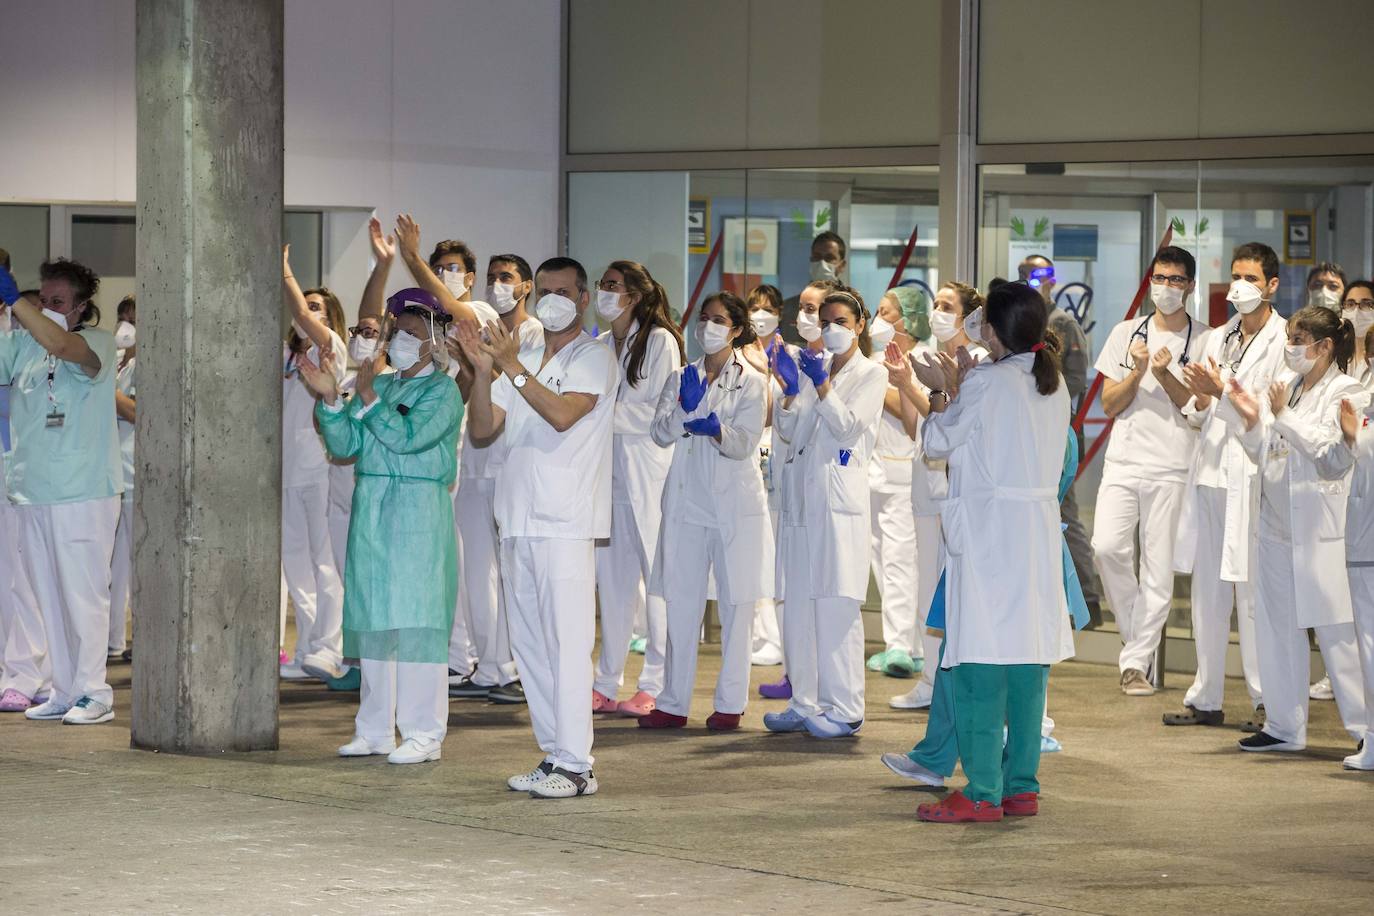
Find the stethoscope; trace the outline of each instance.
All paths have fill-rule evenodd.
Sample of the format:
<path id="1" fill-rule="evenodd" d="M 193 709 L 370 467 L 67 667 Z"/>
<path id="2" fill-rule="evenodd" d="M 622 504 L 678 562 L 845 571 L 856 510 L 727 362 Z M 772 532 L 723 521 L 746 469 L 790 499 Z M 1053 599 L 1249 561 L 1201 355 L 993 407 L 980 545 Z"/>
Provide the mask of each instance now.
<path id="1" fill-rule="evenodd" d="M 1148 346 L 1149 339 L 1148 334 L 1149 323 L 1155 315 L 1151 314 L 1142 320 L 1128 339 L 1126 355 L 1120 367 L 1132 372 L 1136 367 L 1130 355 L 1130 349 L 1135 340 L 1139 339 Z M 1189 314 L 1187 318 L 1188 322 L 1184 348 L 1177 358 L 1179 366 L 1187 366 L 1191 361 L 1188 353 L 1191 348 L 1191 339 L 1193 331 L 1193 320 Z"/>
<path id="2" fill-rule="evenodd" d="M 1239 321 L 1232 330 L 1228 331 L 1224 338 L 1221 350 L 1223 354 L 1229 351 L 1233 341 L 1240 343 L 1243 338 L 1243 329 Z M 1237 373 L 1248 351 L 1260 334 L 1258 331 L 1240 350 L 1239 354 L 1235 360 L 1225 363 L 1232 373 Z"/>

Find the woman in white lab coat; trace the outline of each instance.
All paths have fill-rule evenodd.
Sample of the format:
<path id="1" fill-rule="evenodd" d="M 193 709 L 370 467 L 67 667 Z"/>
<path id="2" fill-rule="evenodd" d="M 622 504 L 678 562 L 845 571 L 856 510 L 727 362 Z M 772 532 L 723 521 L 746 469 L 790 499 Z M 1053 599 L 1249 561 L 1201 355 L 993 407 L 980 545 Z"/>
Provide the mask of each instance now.
<path id="1" fill-rule="evenodd" d="M 672 448 L 661 448 L 651 439 L 650 430 L 660 391 L 685 358 L 681 333 L 672 319 L 667 293 L 642 264 L 620 259 L 608 266 L 598 285 L 596 304 L 599 318 L 610 330 L 602 336 L 615 351 L 622 374 L 614 415 L 612 483 L 612 527 L 609 542 L 595 549 L 602 646 L 596 667 L 592 698 L 593 712 L 637 717 L 649 714 L 662 687 L 666 643 L 666 609 L 662 597 L 645 594 L 659 537 L 663 489 L 672 459 Z M 636 694 L 627 701 L 617 702 L 636 616 L 643 606 L 647 625 L 645 658 Z"/>
<path id="2" fill-rule="evenodd" d="M 1345 441 L 1340 423 L 1342 401 L 1361 412 L 1370 400 L 1367 390 L 1344 372 L 1354 349 L 1354 327 L 1325 306 L 1306 306 L 1289 320 L 1284 371 L 1266 393 L 1250 393 L 1234 380 L 1228 393 L 1246 428 L 1240 442 L 1259 468 L 1259 486 L 1252 489 L 1251 512 L 1257 520 L 1252 538 L 1256 592 L 1256 644 L 1266 712 L 1264 729 L 1238 742 L 1245 751 L 1295 751 L 1305 749 L 1308 716 L 1309 650 L 1306 628 L 1314 628 L 1344 725 L 1356 741 L 1364 739 L 1367 723 L 1349 580 L 1346 574 L 1346 517 L 1355 452 Z"/>
<path id="3" fill-rule="evenodd" d="M 941 513 L 947 549 L 946 633 L 941 676 L 953 679 L 956 735 L 968 786 L 939 803 L 917 808 L 920 819 L 938 822 L 1002 820 L 1004 813 L 1028 815 L 1038 811 L 1040 730 L 1049 666 L 1073 655 L 1073 640 L 1065 592 L 1057 495 L 1069 422 L 1069 395 L 1059 372 L 1057 345 L 1037 290 L 1017 282 L 993 288 L 983 309 L 983 337 L 993 362 L 962 372 L 950 357 L 939 356 L 937 374 L 917 366 L 930 391 L 931 413 L 921 429 L 926 456 L 949 461 L 950 488 Z"/>
<path id="4" fill-rule="evenodd" d="M 746 704 L 749 686 L 751 628 L 755 603 L 773 595 L 773 535 L 757 456 L 764 420 L 767 381 L 739 353 L 755 336 L 744 301 L 727 291 L 709 296 L 699 313 L 695 334 L 705 356 L 674 374 L 661 389 L 652 429 L 653 440 L 664 448 L 673 447 L 673 458 L 663 498 L 664 515 L 650 592 L 667 599 L 667 654 L 664 688 L 653 711 L 638 720 L 641 728 L 679 728 L 686 725 L 695 678 L 698 640 L 706 601 L 708 576 L 713 574 L 721 623 L 722 663 L 716 687 L 713 713 L 705 723 L 713 732 L 737 729 Z"/>
<path id="5" fill-rule="evenodd" d="M 940 504 L 948 492 L 946 461 L 928 458 L 919 445 L 919 426 L 930 409 L 928 392 L 912 374 L 909 361 L 894 359 L 901 354 L 888 354 L 890 380 L 901 396 L 903 425 L 907 435 L 917 442 L 912 459 L 911 500 L 916 536 L 917 594 L 916 606 L 924 660 L 919 679 L 908 693 L 890 698 L 889 705 L 900 709 L 921 709 L 930 707 L 939 666 L 937 660 L 941 637 L 928 631 L 924 622 L 931 605 L 944 561 L 944 549 L 939 517 Z M 976 361 L 987 360 L 987 350 L 966 331 L 965 324 L 983 305 L 983 297 L 973 286 L 950 280 L 937 289 L 929 323 L 939 352 L 954 357 L 962 347 Z M 916 357 L 929 350 L 919 345 L 912 352 Z"/>
<path id="6" fill-rule="evenodd" d="M 344 313 L 337 297 L 325 287 L 302 291 L 290 269 L 288 245 L 283 254 L 283 303 L 293 323 L 283 347 L 282 568 L 285 589 L 295 607 L 297 636 L 294 660 L 281 666 L 282 677 L 290 679 L 313 677 L 328 681 L 348 673 L 342 658 L 343 586 L 335 562 L 328 523 L 329 463 L 313 414 L 317 398 L 298 373 L 303 359 L 319 366 L 323 350 L 335 354 L 332 364 L 337 383 L 341 383 L 345 372 Z"/>
<path id="7" fill-rule="evenodd" d="M 1346 445 L 1356 452 L 1356 463 L 1350 483 L 1346 533 L 1346 563 L 1362 676 L 1367 720 L 1363 746 L 1342 762 L 1347 769 L 1374 770 L 1374 717 L 1369 716 L 1369 710 L 1374 710 L 1374 426 L 1369 425 L 1369 415 L 1374 412 L 1374 403 L 1361 412 L 1343 402 L 1341 414 L 1341 428 Z M 1374 327 L 1370 327 L 1363 340 L 1363 353 L 1374 354 Z M 1355 297 L 1374 299 L 1374 289 L 1355 289 Z M 1358 373 L 1353 365 L 1346 370 L 1353 376 Z M 1352 292 L 1347 289 L 1347 304 Z M 1370 373 L 1366 358 L 1366 375 Z M 1357 282 L 1352 288 L 1364 285 Z"/>
<path id="8" fill-rule="evenodd" d="M 887 371 L 869 359 L 868 314 L 856 291 L 839 287 L 824 294 L 818 314 L 826 355 L 807 349 L 795 360 L 786 349 L 776 348 L 771 359 L 783 393 L 775 403 L 773 420 L 787 449 L 781 475 L 778 569 L 783 571 L 785 652 L 792 693 L 787 711 L 765 715 L 765 726 L 777 732 L 806 730 L 815 737 L 834 738 L 855 735 L 864 721 L 864 641 L 860 605 L 867 592 L 870 525 L 869 467 L 887 386 Z"/>
<path id="9" fill-rule="evenodd" d="M 750 321 L 754 334 L 752 342 L 742 346 L 738 354 L 768 381 L 764 423 L 767 436 L 759 444 L 759 464 L 767 496 L 772 525 L 769 537 L 769 544 L 774 542 L 777 515 L 776 496 L 771 464 L 775 437 L 771 423 L 772 387 L 768 354 L 774 344 L 782 341 L 780 326 L 783 298 L 776 286 L 761 284 L 750 291 L 746 299 Z M 761 600 L 754 611 L 751 664 L 766 667 L 782 664 L 783 658 L 779 603 L 771 597 Z M 766 556 L 763 562 L 772 564 Z"/>

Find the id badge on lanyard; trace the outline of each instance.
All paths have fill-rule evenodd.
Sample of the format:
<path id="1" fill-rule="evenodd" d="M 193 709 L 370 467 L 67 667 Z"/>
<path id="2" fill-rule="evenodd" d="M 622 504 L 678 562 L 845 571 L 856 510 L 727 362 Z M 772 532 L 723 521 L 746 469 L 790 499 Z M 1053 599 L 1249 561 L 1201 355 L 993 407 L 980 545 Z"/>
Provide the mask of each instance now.
<path id="1" fill-rule="evenodd" d="M 65 423 L 65 414 L 59 407 L 55 398 L 54 389 L 56 362 L 56 357 L 48 356 L 48 366 L 47 381 L 49 410 L 45 419 L 45 428 L 52 429 L 61 429 Z"/>

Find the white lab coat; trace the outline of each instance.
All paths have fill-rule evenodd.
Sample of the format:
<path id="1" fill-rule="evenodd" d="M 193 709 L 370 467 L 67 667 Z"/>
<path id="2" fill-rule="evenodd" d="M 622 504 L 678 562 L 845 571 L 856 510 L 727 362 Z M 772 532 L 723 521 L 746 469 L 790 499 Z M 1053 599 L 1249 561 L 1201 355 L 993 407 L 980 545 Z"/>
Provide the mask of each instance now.
<path id="1" fill-rule="evenodd" d="M 1175 551 L 1175 571 L 1192 575 L 1197 551 L 1198 486 L 1217 486 L 1226 489 L 1226 505 L 1220 577 L 1225 582 L 1248 583 L 1252 528 L 1252 491 L 1257 483 L 1256 466 L 1238 440 L 1244 426 L 1228 396 L 1214 399 L 1205 411 L 1185 410 L 1191 422 L 1201 430 L 1201 440 L 1189 479 L 1179 523 L 1179 533 Z M 1233 378 L 1254 394 L 1266 396 L 1270 384 L 1282 370 L 1286 335 L 1286 321 L 1274 311 L 1266 324 L 1245 348 L 1238 368 L 1232 369 L 1231 362 L 1237 358 L 1236 331 L 1242 316 L 1236 315 L 1226 325 L 1211 332 L 1200 363 L 1206 364 L 1209 357 L 1221 365 L 1223 387 Z"/>
<path id="2" fill-rule="evenodd" d="M 921 432 L 926 455 L 949 460 L 950 488 L 940 514 L 947 547 L 947 622 L 943 668 L 951 668 L 963 663 L 1002 664 L 1052 664 L 1074 655 L 1073 637 L 1063 584 L 1062 545 L 1057 494 L 1070 415 L 1069 396 L 1063 380 L 1053 395 L 1041 396 L 1034 385 L 1032 354 L 1018 354 L 970 371 L 956 399 L 945 412 L 928 416 Z"/>
<path id="3" fill-rule="evenodd" d="M 875 446 L 877 426 L 888 382 L 884 368 L 857 353 L 830 379 L 831 391 L 824 400 L 817 397 L 814 385 L 803 373 L 800 378 L 800 390 L 789 410 L 780 398 L 774 405 L 773 422 L 787 450 L 781 470 L 780 526 L 804 528 L 807 532 L 810 583 L 788 576 L 787 587 L 807 589 L 811 598 L 846 598 L 860 602 L 866 597 L 869 573 L 870 501 L 868 467 Z M 784 565 L 783 551 L 779 551 L 778 566 Z M 827 368 L 833 363 L 833 357 L 826 356 Z M 841 452 L 849 453 L 841 464 Z"/>
<path id="4" fill-rule="evenodd" d="M 715 578 L 729 583 L 728 602 L 736 605 L 774 597 L 774 536 L 757 455 L 763 428 L 767 380 L 736 353 L 711 385 L 701 403 L 690 414 L 682 411 L 678 397 L 682 369 L 672 374 L 661 388 L 651 429 L 653 441 L 673 455 L 662 499 L 663 523 L 654 561 L 649 593 L 666 597 L 676 591 L 673 536 L 686 517 L 691 489 L 708 485 L 727 559 L 723 578 L 718 571 Z M 721 442 L 705 437 L 683 435 L 683 422 L 704 417 L 714 412 L 721 423 Z M 694 364 L 705 378 L 704 357 Z"/>

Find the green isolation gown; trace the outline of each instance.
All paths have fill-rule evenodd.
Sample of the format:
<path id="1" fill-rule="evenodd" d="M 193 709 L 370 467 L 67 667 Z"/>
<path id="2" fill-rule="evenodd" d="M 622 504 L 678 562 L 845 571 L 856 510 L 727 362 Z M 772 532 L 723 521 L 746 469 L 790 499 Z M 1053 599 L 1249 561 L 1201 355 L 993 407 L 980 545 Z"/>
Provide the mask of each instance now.
<path id="1" fill-rule="evenodd" d="M 458 440 L 463 407 L 456 384 L 444 373 L 430 372 L 407 380 L 396 374 L 380 375 L 373 384 L 378 397 L 369 410 L 356 395 L 342 410 L 330 411 L 321 400 L 315 411 L 328 452 L 337 459 L 357 458 L 348 539 L 344 597 L 343 656 L 388 661 L 446 664 L 457 591 L 457 561 L 451 488 L 456 478 Z"/>

